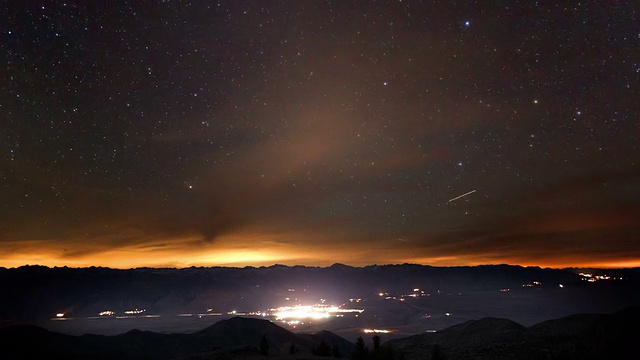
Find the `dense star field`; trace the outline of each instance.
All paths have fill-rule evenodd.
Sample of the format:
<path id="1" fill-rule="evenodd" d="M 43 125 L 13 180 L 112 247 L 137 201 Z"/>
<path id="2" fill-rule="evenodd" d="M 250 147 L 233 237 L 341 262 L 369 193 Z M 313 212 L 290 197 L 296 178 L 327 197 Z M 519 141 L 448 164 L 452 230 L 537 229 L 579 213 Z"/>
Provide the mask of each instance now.
<path id="1" fill-rule="evenodd" d="M 640 266 L 640 90 L 640 43 L 638 5 L 632 1 L 583 2 L 507 1 L 223 1 L 101 2 L 71 1 L 4 1 L 0 6 L 0 266 L 19 266 L 25 264 L 128 267 L 155 266 L 300 264 L 327 265 L 338 261 L 352 265 L 411 262 L 436 265 L 511 264 L 550 266 Z"/>

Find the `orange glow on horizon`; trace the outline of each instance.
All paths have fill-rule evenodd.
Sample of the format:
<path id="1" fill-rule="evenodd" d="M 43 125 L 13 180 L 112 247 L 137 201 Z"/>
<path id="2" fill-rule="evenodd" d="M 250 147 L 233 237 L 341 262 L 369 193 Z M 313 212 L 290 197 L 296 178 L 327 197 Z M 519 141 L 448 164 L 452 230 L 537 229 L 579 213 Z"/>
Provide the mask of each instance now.
<path id="1" fill-rule="evenodd" d="M 230 266 L 234 267 L 284 265 L 329 266 L 335 263 L 357 266 L 410 263 L 437 266 L 468 266 L 502 264 L 556 268 L 621 268 L 640 267 L 640 260 L 607 258 L 576 254 L 567 257 L 561 254 L 534 259 L 520 255 L 498 254 L 494 252 L 455 255 L 447 254 L 438 254 L 428 248 L 418 249 L 408 246 L 391 248 L 386 242 L 372 242 L 368 244 L 341 242 L 327 243 L 320 239 L 305 237 L 301 234 L 281 234 L 239 233 L 220 237 L 214 241 L 207 241 L 197 236 L 177 238 L 147 238 L 136 241 L 117 241 L 113 239 L 98 239 L 93 242 L 40 240 L 0 243 L 0 266 L 9 268 L 30 265 L 82 267 L 98 266 L 123 269 L 141 267 L 159 267 L 182 268 L 193 266 Z M 288 241 L 289 238 L 306 239 L 297 243 Z M 430 256 L 415 256 L 421 252 L 429 252 Z"/>
<path id="2" fill-rule="evenodd" d="M 444 260 L 440 257 L 429 258 L 425 257 L 418 259 L 408 257 L 404 259 L 385 259 L 381 256 L 373 258 L 369 261 L 349 259 L 348 253 L 340 257 L 336 257 L 333 251 L 311 250 L 307 252 L 285 253 L 275 251 L 261 250 L 250 251 L 229 249 L 196 253 L 189 251 L 185 251 L 181 254 L 177 253 L 149 256 L 135 251 L 115 250 L 70 259 L 61 257 L 54 253 L 8 254 L 0 255 L 0 267 L 14 268 L 26 265 L 40 265 L 52 267 L 89 267 L 93 266 L 123 269 L 143 267 L 160 268 L 184 268 L 194 266 L 227 266 L 232 267 L 284 265 L 291 266 L 299 265 L 308 266 L 329 266 L 335 263 L 341 263 L 351 266 L 360 266 L 410 263 L 442 267 L 461 266 L 496 265 L 503 264 L 525 266 L 536 266 L 544 268 L 625 268 L 640 267 L 640 261 L 629 260 L 593 261 L 586 260 L 573 262 L 559 261 L 555 262 L 549 261 L 542 262 L 516 261 L 505 259 L 501 261 L 487 261 L 469 256 L 464 258 L 455 258 Z"/>

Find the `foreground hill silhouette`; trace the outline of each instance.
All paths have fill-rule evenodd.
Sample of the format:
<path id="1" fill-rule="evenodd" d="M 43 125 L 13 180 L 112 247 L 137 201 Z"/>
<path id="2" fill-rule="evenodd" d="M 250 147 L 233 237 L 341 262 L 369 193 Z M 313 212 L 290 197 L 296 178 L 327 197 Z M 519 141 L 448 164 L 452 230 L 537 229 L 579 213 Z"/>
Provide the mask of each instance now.
<path id="1" fill-rule="evenodd" d="M 34 326 L 20 326 L 10 327 L 0 330 L 0 358 L 15 359 L 58 358 L 73 359 L 174 359 L 209 353 L 220 353 L 220 348 L 233 349 L 237 354 L 256 355 L 263 336 L 267 341 L 270 355 L 288 354 L 292 343 L 299 354 L 308 354 L 323 341 L 336 348 L 343 354 L 351 353 L 353 346 L 350 342 L 334 334 L 323 332 L 319 334 L 295 334 L 267 320 L 235 317 L 227 320 L 222 320 L 207 328 L 191 334 L 164 334 L 146 331 L 132 330 L 126 333 L 114 336 L 89 335 L 71 336 L 48 331 Z"/>
<path id="2" fill-rule="evenodd" d="M 389 342 L 394 348 L 403 349 L 411 349 L 417 346 L 428 344 L 429 345 L 437 344 L 442 346 L 457 347 L 497 340 L 502 339 L 510 340 L 523 335 L 526 331 L 525 327 L 510 320 L 489 317 L 478 320 L 472 320 L 460 324 L 454 325 L 436 333 L 428 333 L 400 339 L 393 340 Z"/>
<path id="3" fill-rule="evenodd" d="M 354 345 L 346 340 L 329 332 L 321 332 L 317 334 L 295 334 L 266 320 L 235 317 L 227 320 L 222 320 L 212 326 L 192 334 L 164 334 L 134 330 L 115 336 L 84 335 L 72 336 L 51 332 L 34 326 L 22 326 L 10 327 L 0 330 L 0 358 L 5 359 L 147 359 L 151 360 L 172 359 L 217 359 L 221 360 L 240 359 L 262 359 L 267 358 L 259 353 L 262 338 L 267 339 L 270 358 L 306 359 L 322 358 L 311 353 L 322 341 L 332 347 L 338 348 L 341 355 L 347 358 L 353 353 Z M 564 359 L 636 359 L 636 341 L 637 327 L 640 321 L 640 307 L 632 307 L 610 314 L 581 314 L 543 322 L 527 328 L 507 319 L 486 318 L 464 322 L 434 333 L 425 333 L 386 342 L 383 346 L 394 350 L 377 353 L 371 353 L 369 357 L 374 360 L 454 359 Z M 292 343 L 297 351 L 294 355 L 289 353 Z"/>
<path id="4" fill-rule="evenodd" d="M 405 338 L 388 341 L 384 346 L 390 346 L 403 354 L 403 358 L 408 360 L 417 359 L 523 359 L 574 359 L 578 360 L 593 359 L 637 359 L 636 341 L 640 317 L 640 307 L 631 307 L 612 314 L 581 314 L 548 321 L 526 328 L 509 320 L 492 318 L 468 321 L 448 328 L 438 332 L 421 334 Z"/>

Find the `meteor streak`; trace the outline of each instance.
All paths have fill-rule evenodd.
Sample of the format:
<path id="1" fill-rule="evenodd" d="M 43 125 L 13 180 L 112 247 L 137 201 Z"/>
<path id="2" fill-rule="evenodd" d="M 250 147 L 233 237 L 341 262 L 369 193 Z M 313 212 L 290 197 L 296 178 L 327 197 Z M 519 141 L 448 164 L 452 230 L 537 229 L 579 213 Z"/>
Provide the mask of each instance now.
<path id="1" fill-rule="evenodd" d="M 475 190 L 471 190 L 473 191 L 470 191 L 466 193 L 448 200 L 448 202 L 452 202 L 453 201 L 461 198 L 471 194 L 477 191 Z"/>

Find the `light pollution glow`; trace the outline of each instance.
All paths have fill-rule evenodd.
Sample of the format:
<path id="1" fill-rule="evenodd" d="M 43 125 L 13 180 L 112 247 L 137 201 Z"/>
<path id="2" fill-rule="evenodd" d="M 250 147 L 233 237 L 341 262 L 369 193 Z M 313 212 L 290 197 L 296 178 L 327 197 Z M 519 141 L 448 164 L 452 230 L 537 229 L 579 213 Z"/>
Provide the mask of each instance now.
<path id="1" fill-rule="evenodd" d="M 54 242 L 40 241 L 20 242 L 20 247 L 12 247 L 10 243 L 0 243 L 0 264 L 4 267 L 17 267 L 29 264 L 33 265 L 82 267 L 99 266 L 115 268 L 153 267 L 224 266 L 267 266 L 275 264 L 292 265 L 327 266 L 337 262 L 355 266 L 363 266 L 375 264 L 394 264 L 405 263 L 426 264 L 436 266 L 463 266 L 489 264 L 506 264 L 560 268 L 577 267 L 615 268 L 640 266 L 640 260 L 601 259 L 590 257 L 568 257 L 562 254 L 539 259 L 535 262 L 525 257 L 515 256 L 509 259 L 500 254 L 461 254 L 441 256 L 436 255 L 417 257 L 413 248 L 392 248 L 382 244 L 372 244 L 365 249 L 334 244 L 316 246 L 306 243 L 296 244 L 279 242 L 277 236 L 253 236 L 228 236 L 212 244 L 208 244 L 196 238 L 162 239 L 146 242 L 144 246 L 130 245 L 112 248 L 90 249 L 79 251 L 77 255 L 68 255 Z M 69 244 L 65 246 L 82 247 L 82 244 Z"/>
<path id="2" fill-rule="evenodd" d="M 106 236 L 90 239 L 74 239 L 64 240 L 56 239 L 9 241 L 0 242 L 0 267 L 17 267 L 29 264 L 33 265 L 81 267 L 100 266 L 113 268 L 215 266 L 269 266 L 274 264 L 318 266 L 328 266 L 337 262 L 355 266 L 410 263 L 438 266 L 468 266 L 488 264 L 504 264 L 561 268 L 574 267 L 615 268 L 640 266 L 640 261 L 632 251 L 627 253 L 622 246 L 609 253 L 611 247 L 605 248 L 597 241 L 584 242 L 587 246 L 581 253 L 582 241 L 570 240 L 574 246 L 564 247 L 564 243 L 550 243 L 545 246 L 531 245 L 531 234 L 537 235 L 536 228 L 531 225 L 520 235 L 528 241 L 513 243 L 519 236 L 508 229 L 496 233 L 493 238 L 485 234 L 474 235 L 462 241 L 449 235 L 435 235 L 426 241 L 416 238 L 394 239 L 390 240 L 380 237 L 365 238 L 323 233 L 320 229 L 275 232 L 263 229 L 239 231 L 219 236 L 211 242 L 198 235 L 177 237 L 151 237 L 140 231 L 130 231 L 118 236 Z M 566 233 L 565 223 L 554 220 L 552 225 L 540 220 L 545 232 L 560 229 Z M 576 226 L 574 221 L 572 228 L 582 231 L 592 225 Z M 466 251 L 460 251 L 463 244 Z"/>

